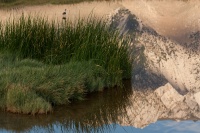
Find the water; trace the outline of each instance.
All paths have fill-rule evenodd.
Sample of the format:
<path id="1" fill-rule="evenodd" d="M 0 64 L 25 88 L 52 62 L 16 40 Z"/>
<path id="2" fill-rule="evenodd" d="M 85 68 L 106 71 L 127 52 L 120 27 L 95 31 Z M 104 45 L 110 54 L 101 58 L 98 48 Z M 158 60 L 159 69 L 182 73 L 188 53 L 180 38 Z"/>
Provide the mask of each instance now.
<path id="1" fill-rule="evenodd" d="M 157 123 L 153 124 L 151 124 L 147 127 L 143 129 L 139 129 L 129 126 L 121 126 L 117 124 L 109 125 L 111 127 L 104 126 L 106 127 L 102 130 L 100 132 L 117 133 L 199 133 L 199 122 L 187 121 L 176 123 L 178 122 L 170 121 L 158 121 Z M 72 133 L 77 130 L 69 129 L 65 128 L 64 125 L 59 125 L 59 126 L 55 124 L 48 129 L 48 127 L 44 128 L 40 127 L 34 127 L 30 129 L 26 130 L 23 131 L 26 132 L 47 132 L 57 132 L 57 133 L 61 132 L 65 132 Z M 13 130 L 6 130 L 2 129 L 4 130 L 0 130 L 0 132 L 4 133 L 9 132 L 13 132 Z"/>
<path id="2" fill-rule="evenodd" d="M 152 102 L 152 104 L 147 104 L 146 97 L 152 95 L 150 91 L 140 92 L 132 89 L 131 83 L 128 80 L 125 84 L 124 89 L 116 88 L 111 89 L 107 89 L 103 92 L 99 92 L 88 95 L 84 101 L 79 102 L 75 101 L 71 104 L 65 106 L 55 107 L 55 110 L 51 114 L 43 115 L 38 115 L 34 116 L 28 115 L 14 114 L 6 112 L 0 111 L 0 132 L 4 133 L 13 132 L 37 132 L 41 133 L 46 132 L 67 132 L 71 133 L 78 132 L 94 132 L 117 133 L 178 133 L 195 133 L 199 132 L 200 128 L 200 121 L 195 121 L 199 119 L 191 117 L 184 121 L 174 120 L 169 114 L 168 117 L 170 118 L 165 117 L 161 118 L 161 116 L 154 118 L 143 120 L 142 119 L 143 116 L 139 116 L 142 120 L 135 120 L 139 118 L 134 114 L 142 115 L 141 112 L 146 111 L 140 108 L 144 105 L 148 108 L 149 112 L 149 117 L 155 113 L 150 108 L 156 107 L 159 103 Z M 141 104 L 139 108 L 134 108 L 140 103 L 142 98 L 143 104 Z M 165 108 L 159 108 L 158 111 L 164 111 Z M 132 99 L 135 98 L 135 100 Z"/>
<path id="3" fill-rule="evenodd" d="M 158 121 L 157 123 L 153 124 L 151 124 L 147 127 L 143 129 L 139 129 L 129 126 L 121 126 L 117 124 L 109 125 L 111 127 L 104 126 L 106 127 L 102 130 L 101 130 L 102 132 L 117 133 L 155 133 L 199 133 L 199 122 L 187 121 L 176 123 L 178 122 L 170 121 Z M 26 132 L 47 132 L 55 132 L 59 133 L 60 132 L 65 132 L 72 133 L 75 131 L 76 133 L 76 130 L 70 129 L 65 128 L 63 124 L 62 126 L 61 123 L 59 126 L 55 124 L 54 126 L 44 128 L 42 127 L 34 127 L 30 129 L 26 130 L 23 131 Z M 10 130 L 1 129 L 0 132 L 5 133 L 10 132 L 14 132 L 16 131 Z"/>

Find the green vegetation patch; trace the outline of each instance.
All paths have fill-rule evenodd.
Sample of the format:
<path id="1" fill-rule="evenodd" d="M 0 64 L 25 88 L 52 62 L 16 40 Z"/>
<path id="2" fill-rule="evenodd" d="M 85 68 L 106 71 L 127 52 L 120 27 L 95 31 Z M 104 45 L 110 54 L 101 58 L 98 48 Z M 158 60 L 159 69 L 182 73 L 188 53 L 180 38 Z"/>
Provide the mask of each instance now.
<path id="1" fill-rule="evenodd" d="M 48 19 L 42 18 L 37 18 L 25 17 L 22 15 L 21 19 L 10 20 L 5 23 L 0 23 L 0 97 L 0 108 L 13 112 L 30 114 L 50 112 L 53 105 L 60 105 L 69 103 L 72 100 L 79 100 L 83 99 L 84 95 L 91 92 L 101 90 L 106 87 L 118 86 L 122 85 L 122 79 L 131 77 L 131 62 L 128 51 L 129 45 L 129 39 L 119 36 L 118 32 L 111 30 L 105 21 L 100 20 L 93 18 L 89 18 L 86 20 L 79 20 L 75 23 L 66 20 L 62 23 L 58 23 L 54 21 L 49 22 Z"/>
<path id="2" fill-rule="evenodd" d="M 0 87 L 1 103 L 0 107 L 5 110 L 11 111 L 11 112 L 31 114 L 40 113 L 44 113 L 48 112 L 52 110 L 52 105 L 60 105 L 69 103 L 72 100 L 82 100 L 84 95 L 89 92 L 102 90 L 107 84 L 107 76 L 106 71 L 102 68 L 89 61 L 87 62 L 71 62 L 67 64 L 63 65 L 46 65 L 39 62 L 28 59 L 23 60 L 19 61 L 13 60 L 12 64 L 8 64 L 8 60 L 0 63 L 4 65 L 3 69 L 1 66 L 0 77 Z"/>
<path id="3" fill-rule="evenodd" d="M 93 18 L 89 18 L 86 20 L 81 19 L 74 23 L 67 21 L 62 23 L 50 22 L 44 18 L 31 18 L 30 16 L 26 18 L 22 14 L 22 17 L 18 20 L 11 20 L 4 24 L 0 24 L 0 33 L 0 51 L 7 51 L 11 53 L 16 53 L 16 57 L 17 56 L 24 59 L 25 58 L 35 59 L 45 63 L 52 64 L 63 64 L 67 63 L 71 61 L 86 61 L 93 60 L 94 63 L 104 68 L 110 76 L 111 83 L 114 83 L 110 86 L 112 86 L 119 84 L 122 78 L 130 78 L 131 70 L 131 64 L 128 49 L 129 40 L 125 38 L 119 36 L 118 32 L 111 30 L 107 25 L 105 21 Z"/>
<path id="4" fill-rule="evenodd" d="M 16 113 L 23 113 L 27 114 L 32 113 L 30 114 L 41 113 L 46 113 L 52 110 L 51 104 L 41 97 L 38 96 L 35 92 L 28 88 L 24 86 L 20 85 L 13 84 L 15 85 L 11 85 L 7 88 L 6 103 L 6 110 L 9 111 Z"/>

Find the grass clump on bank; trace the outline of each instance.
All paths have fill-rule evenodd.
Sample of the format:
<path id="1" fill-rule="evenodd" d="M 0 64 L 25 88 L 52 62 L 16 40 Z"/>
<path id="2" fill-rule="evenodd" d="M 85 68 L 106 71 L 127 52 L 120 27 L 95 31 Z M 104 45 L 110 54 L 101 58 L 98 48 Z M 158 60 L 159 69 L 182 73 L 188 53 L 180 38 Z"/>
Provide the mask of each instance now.
<path id="1" fill-rule="evenodd" d="M 101 90 L 106 87 L 112 87 L 116 85 L 121 85 L 123 78 L 130 78 L 131 72 L 131 64 L 128 51 L 128 40 L 121 38 L 116 31 L 110 30 L 106 23 L 101 20 L 90 19 L 84 20 L 78 20 L 75 24 L 68 21 L 63 23 L 49 22 L 48 19 L 42 18 L 34 18 L 22 16 L 19 20 L 11 20 L 4 24 L 0 23 L 0 59 L 1 63 L 0 68 L 0 93 L 1 97 L 0 102 L 0 107 L 13 112 L 26 113 L 42 113 L 50 111 L 52 109 L 52 105 L 60 105 L 68 103 L 71 99 L 82 99 L 84 94 L 95 91 Z"/>
<path id="2" fill-rule="evenodd" d="M 0 77 L 0 84 L 1 82 L 0 90 L 1 100 L 0 108 L 13 112 L 30 114 L 40 113 L 44 113 L 48 112 L 52 110 L 52 105 L 59 105 L 66 104 L 70 102 L 70 100 L 81 100 L 85 93 L 101 90 L 107 84 L 105 80 L 107 75 L 103 68 L 97 66 L 90 61 L 84 62 L 72 62 L 62 65 L 47 65 L 37 61 L 28 59 L 26 59 L 19 61 L 15 60 L 10 63 L 6 60 L 0 62 L 5 65 L 3 68 L 1 66 Z"/>

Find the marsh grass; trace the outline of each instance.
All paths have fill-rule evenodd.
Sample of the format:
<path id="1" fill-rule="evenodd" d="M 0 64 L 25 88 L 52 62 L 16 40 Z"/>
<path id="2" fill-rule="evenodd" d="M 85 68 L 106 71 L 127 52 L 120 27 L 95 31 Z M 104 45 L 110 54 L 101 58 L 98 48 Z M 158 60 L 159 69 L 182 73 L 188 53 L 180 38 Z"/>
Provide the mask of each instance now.
<path id="1" fill-rule="evenodd" d="M 110 30 L 105 21 L 93 18 L 88 18 L 87 20 L 79 19 L 75 24 L 69 21 L 61 23 L 56 23 L 55 21 L 49 22 L 48 19 L 36 17 L 37 18 L 26 17 L 22 16 L 19 20 L 12 20 L 8 21 L 5 25 L 0 24 L 0 26 L 5 28 L 0 28 L 0 51 L 9 51 L 10 53 L 14 53 L 21 58 L 26 58 L 35 59 L 45 63 L 52 64 L 63 64 L 67 63 L 71 61 L 87 61 L 91 60 L 97 65 L 104 68 L 110 76 L 113 85 L 117 84 L 119 80 L 126 77 L 130 78 L 131 68 L 131 64 L 129 55 L 128 51 L 128 47 L 129 41 L 125 39 L 118 36 L 118 32 Z"/>
<path id="2" fill-rule="evenodd" d="M 102 90 L 103 88 L 108 87 L 118 86 L 122 85 L 122 79 L 126 78 L 130 78 L 131 72 L 131 63 L 128 50 L 129 40 L 118 36 L 118 32 L 111 30 L 108 25 L 104 21 L 93 18 L 89 18 L 85 20 L 80 19 L 75 23 L 68 21 L 62 23 L 58 23 L 54 21 L 49 22 L 47 18 L 37 18 L 26 17 L 22 16 L 19 20 L 10 20 L 5 23 L 0 23 L 0 97 L 0 107 L 6 110 L 19 113 L 31 113 L 31 114 L 48 112 L 52 110 L 52 105 L 60 105 L 68 103 L 72 100 L 79 100 L 83 99 L 84 95 L 90 92 Z"/>
<path id="3" fill-rule="evenodd" d="M 12 63 L 7 64 L 7 61 L 2 62 L 5 66 L 1 69 L 0 74 L 0 93 L 1 97 L 0 102 L 0 108 L 9 111 L 19 113 L 31 114 L 40 113 L 46 113 L 52 110 L 52 105 L 61 105 L 69 103 L 72 100 L 82 100 L 85 94 L 90 92 L 102 90 L 107 84 L 106 79 L 105 81 L 107 75 L 104 69 L 96 65 L 90 61 L 84 62 L 72 62 L 62 65 L 47 65 L 37 61 L 28 59 L 20 60 L 15 60 L 11 61 Z"/>

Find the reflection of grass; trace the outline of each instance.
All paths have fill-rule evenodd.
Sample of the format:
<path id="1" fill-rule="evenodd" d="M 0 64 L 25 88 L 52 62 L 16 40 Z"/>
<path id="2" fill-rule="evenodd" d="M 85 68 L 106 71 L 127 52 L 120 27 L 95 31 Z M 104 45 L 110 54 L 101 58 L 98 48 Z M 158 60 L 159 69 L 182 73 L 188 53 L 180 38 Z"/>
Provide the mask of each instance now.
<path id="1" fill-rule="evenodd" d="M 103 93 L 97 95 L 91 100 L 95 100 L 94 101 L 90 101 L 84 105 L 90 104 L 90 108 L 85 108 L 84 111 L 83 111 L 77 107 L 78 108 L 75 113 L 74 111 L 73 113 L 74 109 L 68 109 L 70 113 L 70 115 L 68 115 L 68 119 L 65 119 L 65 124 L 59 123 L 64 126 L 63 127 L 64 130 L 70 130 L 73 132 L 98 132 L 111 131 L 114 129 L 114 125 L 111 124 L 120 123 L 127 117 L 127 113 L 126 110 L 130 103 L 129 99 L 132 94 L 131 83 L 129 82 L 130 83 L 126 84 L 123 90 L 119 88 L 114 88 L 107 90 Z M 80 101 L 79 106 L 83 106 L 81 102 Z M 76 108 L 75 105 L 74 108 Z"/>
<path id="2" fill-rule="evenodd" d="M 121 85 L 123 78 L 130 78 L 131 70 L 131 63 L 129 59 L 128 48 L 128 43 L 126 39 L 121 39 L 115 31 L 110 31 L 105 22 L 99 20 L 89 19 L 86 21 L 80 20 L 75 24 L 68 22 L 61 24 L 57 24 L 54 22 L 48 22 L 48 20 L 43 18 L 37 18 L 31 19 L 30 17 L 26 18 L 23 16 L 18 20 L 8 21 L 5 25 L 0 24 L 0 49 L 1 53 L 0 60 L 1 64 L 0 65 L 0 104 L 1 108 L 15 112 L 30 113 L 42 113 L 50 111 L 53 105 L 67 104 L 70 99 L 82 99 L 85 93 L 100 90 L 106 87 L 111 87 L 117 85 Z M 16 53 L 13 55 L 8 53 Z"/>
<path id="3" fill-rule="evenodd" d="M 96 92 L 91 94 L 87 96 L 85 101 L 78 101 L 74 103 L 70 104 L 66 106 L 59 106 L 55 109 L 53 114 L 46 115 L 42 115 L 35 117 L 34 116 L 16 115 L 8 113 L 0 112 L 0 118 L 2 121 L 0 128 L 14 132 L 62 132 L 77 132 L 85 132 L 83 133 L 91 132 L 95 132 L 95 133 L 99 132 L 101 133 L 107 131 L 114 131 L 112 123 L 118 123 L 122 122 L 127 113 L 125 112 L 127 107 L 130 104 L 129 97 L 132 96 L 132 91 L 131 84 L 130 82 L 124 86 L 124 89 L 118 88 L 113 88 L 107 89 L 103 92 Z M 15 123 L 19 121 L 20 118 L 20 124 L 16 125 Z M 58 127 L 55 129 L 54 127 Z M 11 121 L 13 122 L 6 122 Z"/>

